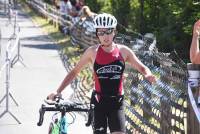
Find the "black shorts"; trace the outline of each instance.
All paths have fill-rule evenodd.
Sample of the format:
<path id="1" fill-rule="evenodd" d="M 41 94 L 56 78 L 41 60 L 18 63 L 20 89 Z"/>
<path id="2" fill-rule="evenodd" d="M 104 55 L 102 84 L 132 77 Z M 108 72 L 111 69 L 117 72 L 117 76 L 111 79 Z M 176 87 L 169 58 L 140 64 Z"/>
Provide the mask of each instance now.
<path id="1" fill-rule="evenodd" d="M 103 98 L 102 96 L 99 102 L 94 98 L 93 103 L 95 105 L 94 112 L 94 134 L 107 134 L 107 127 L 109 127 L 110 132 L 124 132 L 125 134 L 125 117 L 123 101 L 123 97 L 121 96 L 117 97 L 109 97 Z"/>

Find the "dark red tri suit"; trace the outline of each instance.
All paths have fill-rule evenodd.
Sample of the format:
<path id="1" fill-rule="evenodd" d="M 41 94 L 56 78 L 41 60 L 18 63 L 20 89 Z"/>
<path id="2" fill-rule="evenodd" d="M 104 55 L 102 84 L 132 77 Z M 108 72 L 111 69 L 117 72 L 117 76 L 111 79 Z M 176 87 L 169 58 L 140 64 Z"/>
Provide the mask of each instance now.
<path id="1" fill-rule="evenodd" d="M 95 107 L 94 111 L 95 129 L 96 129 L 95 134 L 106 134 L 106 130 L 107 126 L 108 125 L 111 132 L 115 132 L 119 131 L 121 132 L 125 132 L 124 123 L 125 125 L 125 117 L 123 109 L 123 74 L 125 67 L 125 62 L 118 48 L 116 44 L 116 46 L 111 52 L 107 52 L 103 50 L 102 46 L 99 46 L 97 52 L 94 64 L 94 74 L 95 86 L 95 90 L 93 94 L 92 101 L 94 103 Z"/>

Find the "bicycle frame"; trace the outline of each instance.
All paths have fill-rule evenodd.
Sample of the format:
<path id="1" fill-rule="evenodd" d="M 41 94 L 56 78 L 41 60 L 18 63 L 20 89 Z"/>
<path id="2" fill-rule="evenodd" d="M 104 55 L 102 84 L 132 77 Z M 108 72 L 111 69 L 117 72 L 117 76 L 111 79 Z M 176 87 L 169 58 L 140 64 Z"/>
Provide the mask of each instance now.
<path id="1" fill-rule="evenodd" d="M 48 134 L 67 134 L 67 128 L 69 123 L 67 123 L 67 119 L 64 112 L 60 114 L 62 115 L 61 116 L 59 119 L 58 117 L 54 118 L 54 115 L 55 117 L 58 113 L 53 114 L 52 119 L 52 121 L 49 126 L 49 130 Z"/>

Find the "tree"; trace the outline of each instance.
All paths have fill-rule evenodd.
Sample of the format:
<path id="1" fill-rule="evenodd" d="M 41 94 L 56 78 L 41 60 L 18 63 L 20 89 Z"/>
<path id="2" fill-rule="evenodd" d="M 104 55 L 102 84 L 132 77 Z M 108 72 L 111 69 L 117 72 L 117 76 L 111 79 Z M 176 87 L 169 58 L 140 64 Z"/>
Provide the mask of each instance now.
<path id="1" fill-rule="evenodd" d="M 94 13 L 98 13 L 99 12 L 101 8 L 99 3 L 98 0 L 85 0 L 85 4 L 90 7 L 91 11 L 96 12 Z"/>
<path id="2" fill-rule="evenodd" d="M 116 17 L 119 23 L 120 24 L 126 27 L 128 27 L 129 22 L 130 8 L 130 0 L 113 0 L 111 1 L 112 11 L 113 15 Z"/>

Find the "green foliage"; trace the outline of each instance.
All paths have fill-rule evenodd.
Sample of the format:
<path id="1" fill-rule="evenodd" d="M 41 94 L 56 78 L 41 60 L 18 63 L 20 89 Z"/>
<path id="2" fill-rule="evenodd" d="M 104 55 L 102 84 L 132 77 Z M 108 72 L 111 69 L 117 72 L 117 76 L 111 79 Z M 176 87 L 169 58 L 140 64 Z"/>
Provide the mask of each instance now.
<path id="1" fill-rule="evenodd" d="M 101 7 L 99 2 L 97 1 L 99 0 L 85 0 L 86 5 L 90 7 L 90 8 L 93 12 L 98 13 L 100 11 Z"/>
<path id="2" fill-rule="evenodd" d="M 200 6 L 200 2 L 196 0 L 180 0 L 182 1 L 174 0 L 86 0 L 86 4 L 95 12 L 99 13 L 100 12 L 108 12 L 113 14 L 117 18 L 119 23 L 132 31 L 139 32 L 143 34 L 151 32 L 155 34 L 157 38 L 157 46 L 161 52 L 169 52 L 175 49 L 179 55 L 182 59 L 187 61 L 189 58 L 189 51 L 191 40 L 193 24 L 200 18 L 200 11 L 199 13 Z M 126 32 L 122 27 L 119 30 L 119 32 Z"/>
<path id="3" fill-rule="evenodd" d="M 130 0 L 119 0 L 115 1 L 117 0 L 113 0 L 111 1 L 112 11 L 113 15 L 118 19 L 118 23 L 121 25 L 126 26 L 124 27 L 128 27 L 129 20 L 130 6 Z"/>
<path id="4" fill-rule="evenodd" d="M 111 0 L 98 0 L 102 8 L 101 7 L 100 12 L 103 12 L 112 13 Z"/>
<path id="5" fill-rule="evenodd" d="M 54 4 L 53 0 L 42 0 L 45 2 L 49 4 Z"/>

